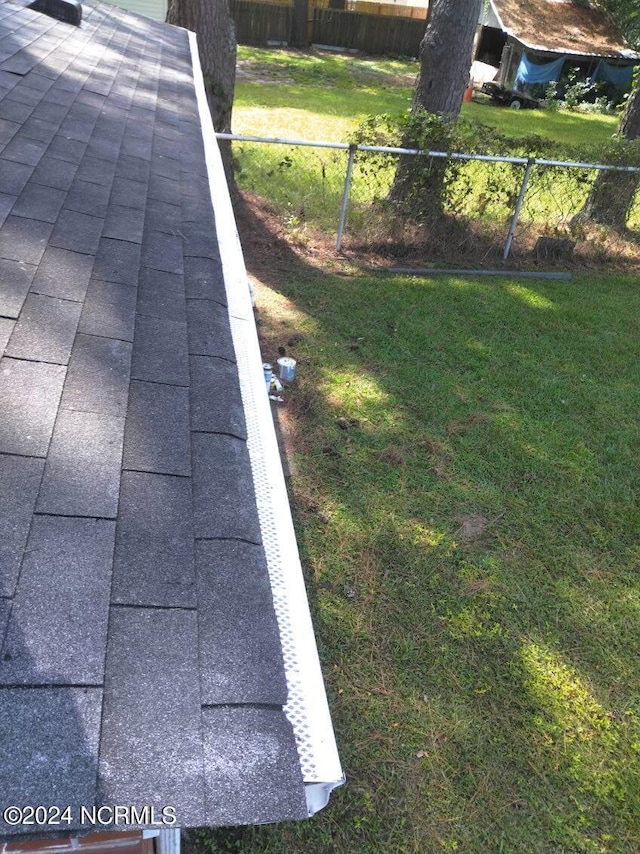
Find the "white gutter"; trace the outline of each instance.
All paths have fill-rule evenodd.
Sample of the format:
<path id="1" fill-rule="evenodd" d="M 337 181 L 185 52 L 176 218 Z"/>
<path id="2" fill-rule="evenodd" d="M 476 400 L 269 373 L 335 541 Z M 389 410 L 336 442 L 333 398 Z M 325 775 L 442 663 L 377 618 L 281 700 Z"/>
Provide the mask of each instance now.
<path id="1" fill-rule="evenodd" d="M 325 807 L 332 790 L 344 782 L 319 660 L 276 435 L 266 389 L 249 285 L 241 246 L 218 145 L 207 102 L 195 33 L 189 32 L 195 87 L 199 107 L 206 159 L 241 389 L 247 424 L 248 443 L 263 541 L 280 632 L 289 697 L 285 712 L 294 730 L 310 815 Z"/>

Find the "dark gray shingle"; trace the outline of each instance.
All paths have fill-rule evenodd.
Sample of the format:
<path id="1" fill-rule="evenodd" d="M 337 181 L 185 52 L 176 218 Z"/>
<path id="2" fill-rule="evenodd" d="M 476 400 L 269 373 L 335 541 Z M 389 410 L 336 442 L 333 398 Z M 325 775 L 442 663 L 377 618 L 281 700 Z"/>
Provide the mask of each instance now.
<path id="1" fill-rule="evenodd" d="M 187 478 L 136 472 L 124 472 L 122 478 L 112 589 L 112 599 L 114 603 L 174 607 L 196 607 L 196 598 L 191 483 Z"/>
<path id="2" fill-rule="evenodd" d="M 65 199 L 64 191 L 36 184 L 29 184 L 23 191 L 12 210 L 13 216 L 22 216 L 46 222 L 55 223 L 57 219 Z"/>
<path id="3" fill-rule="evenodd" d="M 131 285 L 137 285 L 138 271 L 140 264 L 140 246 L 136 244 L 104 237 L 101 239 L 96 256 L 93 275 L 96 279 Z"/>
<path id="4" fill-rule="evenodd" d="M 205 777 L 207 788 L 207 823 L 218 825 L 237 824 L 255 824 L 306 818 L 308 814 L 293 732 L 283 711 L 276 709 L 222 706 L 204 709 L 202 714 L 205 750 Z"/>
<path id="5" fill-rule="evenodd" d="M 21 261 L 0 259 L 0 315 L 12 318 L 18 318 L 37 269 L 36 265 L 31 265 Z"/>
<path id="6" fill-rule="evenodd" d="M 287 688 L 283 665 L 282 652 L 266 562 L 262 548 L 246 542 L 223 540 L 199 541 L 196 548 L 198 586 L 199 641 L 202 679 L 202 705 L 245 704 L 286 705 Z"/>
<path id="7" fill-rule="evenodd" d="M 225 308 L 218 303 L 210 300 L 197 300 L 187 299 L 187 313 L 189 333 L 189 355 L 202 355 L 228 358 L 234 354 L 228 314 Z"/>
<path id="8" fill-rule="evenodd" d="M 187 476 L 191 474 L 189 420 L 189 389 L 167 384 L 131 381 L 124 447 L 123 467 L 130 470 Z"/>
<path id="9" fill-rule="evenodd" d="M 50 240 L 50 245 L 80 253 L 88 254 L 93 256 L 96 252 L 101 236 L 104 220 L 98 217 L 72 210 L 65 209 L 60 213 Z"/>
<path id="10" fill-rule="evenodd" d="M 36 511 L 49 514 L 114 519 L 117 513 L 124 426 L 124 418 L 62 409 L 58 416 L 45 468 L 42 485 Z"/>
<path id="11" fill-rule="evenodd" d="M 129 803 L 147 804 L 160 809 L 170 804 L 176 808 L 178 826 L 192 827 L 204 825 L 203 749 L 200 728 L 200 700 L 198 686 L 196 612 L 181 610 L 156 610 L 113 607 L 106 665 L 105 698 L 100 759 L 101 801 L 106 804 Z"/>
<path id="12" fill-rule="evenodd" d="M 66 688 L 0 689 L 0 760 L 3 802 L 9 804 L 49 804 L 70 805 L 76 817 L 81 806 L 91 805 L 95 801 L 102 690 L 85 688 Z M 20 832 L 22 828 L 10 827 L 0 820 L 0 833 L 6 836 Z"/>
<path id="13" fill-rule="evenodd" d="M 64 382 L 65 370 L 63 366 L 16 360 L 4 357 L 0 361 L 0 400 L 2 404 L 2 418 L 0 422 L 0 453 L 43 457 L 47 454 Z"/>
<path id="14" fill-rule="evenodd" d="M 136 320 L 132 367 L 132 378 L 154 382 L 187 386 L 189 382 L 187 327 L 185 323 L 139 315 Z"/>
<path id="15" fill-rule="evenodd" d="M 38 459 L 0 454 L 0 596 L 13 596 L 29 531 L 44 466 L 44 460 Z"/>
<path id="16" fill-rule="evenodd" d="M 67 365 L 81 312 L 80 303 L 55 298 L 40 294 L 30 293 L 27 297 L 11 337 L 5 351 L 6 355 L 11 357 Z"/>
<path id="17" fill-rule="evenodd" d="M 192 460 L 195 532 L 197 538 L 236 538 L 259 544 L 261 539 L 251 468 L 246 443 L 239 439 L 225 435 L 193 433 L 192 438 Z"/>
<path id="18" fill-rule="evenodd" d="M 90 281 L 77 332 L 118 339 L 132 342 L 134 337 L 135 311 L 137 293 L 135 287 L 94 279 Z"/>
<path id="19" fill-rule="evenodd" d="M 45 155 L 41 160 L 33 173 L 32 181 L 47 186 L 64 190 L 68 190 L 72 183 L 78 167 L 76 163 L 63 161 L 56 157 Z"/>
<path id="20" fill-rule="evenodd" d="M 0 684 L 48 685 L 55 684 L 100 684 L 103 678 L 115 529 L 115 523 L 92 519 L 59 518 L 46 516 L 35 518 L 26 551 L 6 637 L 0 658 Z"/>
<path id="21" fill-rule="evenodd" d="M 127 413 L 131 357 L 132 347 L 130 343 L 105 337 L 77 334 L 70 360 L 61 403 L 61 408 L 125 417 Z"/>
<path id="22" fill-rule="evenodd" d="M 185 285 L 187 297 L 193 299 L 208 299 L 213 300 L 225 306 L 227 305 L 226 294 L 221 262 L 212 259 L 200 258 L 184 258 L 184 267 Z"/>
<path id="23" fill-rule="evenodd" d="M 0 158 L 0 169 L 2 173 L 2 183 L 1 188 L 3 193 L 17 196 L 22 192 L 34 170 L 33 167 L 18 163 L 5 161 Z"/>
<path id="24" fill-rule="evenodd" d="M 246 426 L 238 376 L 235 364 L 222 359 L 206 356 L 190 356 L 191 379 L 190 392 L 191 429 L 199 432 L 228 433 L 246 439 Z"/>
<path id="25" fill-rule="evenodd" d="M 89 256 L 81 254 L 49 245 L 43 256 L 36 275 L 31 286 L 32 292 L 57 298 L 82 303 L 85 297 L 89 282 L 93 265 L 93 259 Z"/>
<path id="26" fill-rule="evenodd" d="M 0 358 L 1 358 L 15 325 L 15 320 L 4 317 L 0 317 Z"/>
<path id="27" fill-rule="evenodd" d="M 176 274 L 183 274 L 183 257 L 182 240 L 180 236 L 172 235 L 166 233 L 149 231 L 145 230 L 142 247 L 142 265 L 146 267 Z"/>
<path id="28" fill-rule="evenodd" d="M 52 224 L 28 218 L 13 216 L 9 216 L 0 230 L 0 257 L 29 264 L 38 264 L 43 255 L 53 228 Z"/>
<path id="29" fill-rule="evenodd" d="M 137 243 L 142 243 L 143 230 L 145 219 L 145 212 L 138 209 L 112 205 L 109 211 L 102 234 L 105 237 Z"/>

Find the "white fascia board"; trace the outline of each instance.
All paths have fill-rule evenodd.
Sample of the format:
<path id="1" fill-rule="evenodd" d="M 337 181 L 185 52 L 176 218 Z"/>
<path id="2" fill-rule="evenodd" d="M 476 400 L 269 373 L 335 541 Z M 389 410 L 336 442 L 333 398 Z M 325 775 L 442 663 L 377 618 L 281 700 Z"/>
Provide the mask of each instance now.
<path id="1" fill-rule="evenodd" d="M 195 33 L 189 33 L 195 85 L 199 108 L 207 166 L 243 403 L 247 421 L 248 447 L 253 473 L 260 524 L 280 633 L 289 697 L 285 712 L 294 730 L 310 815 L 326 805 L 331 790 L 344 782 L 321 670 L 277 440 L 264 379 L 262 363 L 247 274 L 221 157 L 207 101 Z"/>

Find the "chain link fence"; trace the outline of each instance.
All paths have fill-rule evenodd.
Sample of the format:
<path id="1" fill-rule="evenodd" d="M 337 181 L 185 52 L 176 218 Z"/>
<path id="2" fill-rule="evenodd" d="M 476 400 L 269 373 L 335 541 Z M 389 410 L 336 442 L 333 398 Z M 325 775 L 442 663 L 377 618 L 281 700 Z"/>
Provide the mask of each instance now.
<path id="1" fill-rule="evenodd" d="M 420 251 L 433 259 L 506 260 L 535 256 L 552 257 L 552 251 L 573 251 L 576 243 L 587 256 L 596 252 L 601 260 L 620 251 L 619 237 L 614 238 L 610 229 L 600 229 L 596 236 L 576 217 L 583 209 L 598 173 L 604 170 L 627 171 L 631 180 L 640 181 L 640 169 L 519 157 L 437 152 L 421 152 L 389 147 L 272 139 L 219 133 L 218 137 L 233 140 L 233 158 L 237 185 L 267 200 L 281 215 L 287 227 L 294 231 L 310 229 L 336 237 L 336 248 L 410 255 Z M 418 215 L 406 216 L 389 200 L 400 160 L 418 157 L 442 195 L 437 205 L 422 204 Z M 636 192 L 627 223 L 627 243 L 640 251 L 640 192 Z"/>

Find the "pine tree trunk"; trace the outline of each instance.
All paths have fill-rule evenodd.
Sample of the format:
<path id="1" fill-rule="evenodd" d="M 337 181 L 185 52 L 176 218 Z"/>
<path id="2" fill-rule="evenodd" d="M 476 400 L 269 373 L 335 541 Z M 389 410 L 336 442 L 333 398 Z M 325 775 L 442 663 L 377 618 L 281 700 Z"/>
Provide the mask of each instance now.
<path id="1" fill-rule="evenodd" d="M 484 0 L 430 0 L 425 34 L 420 46 L 420 70 L 413 96 L 412 111 L 424 110 L 455 120 L 460 112 L 465 91 L 468 86 L 474 39 Z M 434 160 L 426 164 L 423 158 L 407 156 L 400 161 L 390 194 L 392 200 L 401 203 L 419 200 L 422 210 L 441 211 L 446 161 Z M 415 147 L 415 141 L 408 138 L 404 140 L 405 147 Z"/>
<path id="2" fill-rule="evenodd" d="M 197 34 L 200 60 L 204 79 L 207 98 L 215 130 L 219 132 L 227 133 L 231 132 L 231 121 L 235 82 L 236 53 L 237 47 L 235 27 L 230 13 L 229 0 L 171 0 L 167 14 L 167 22 L 191 30 Z M 220 147 L 228 180 L 232 183 L 231 156 L 231 143 L 221 141 Z"/>
<path id="3" fill-rule="evenodd" d="M 580 222 L 589 221 L 623 230 L 640 184 L 640 177 L 638 173 L 632 173 L 601 171 L 597 175 L 584 207 L 575 219 Z M 629 140 L 640 138 L 640 77 L 636 86 L 629 98 L 619 124 L 617 134 Z"/>

